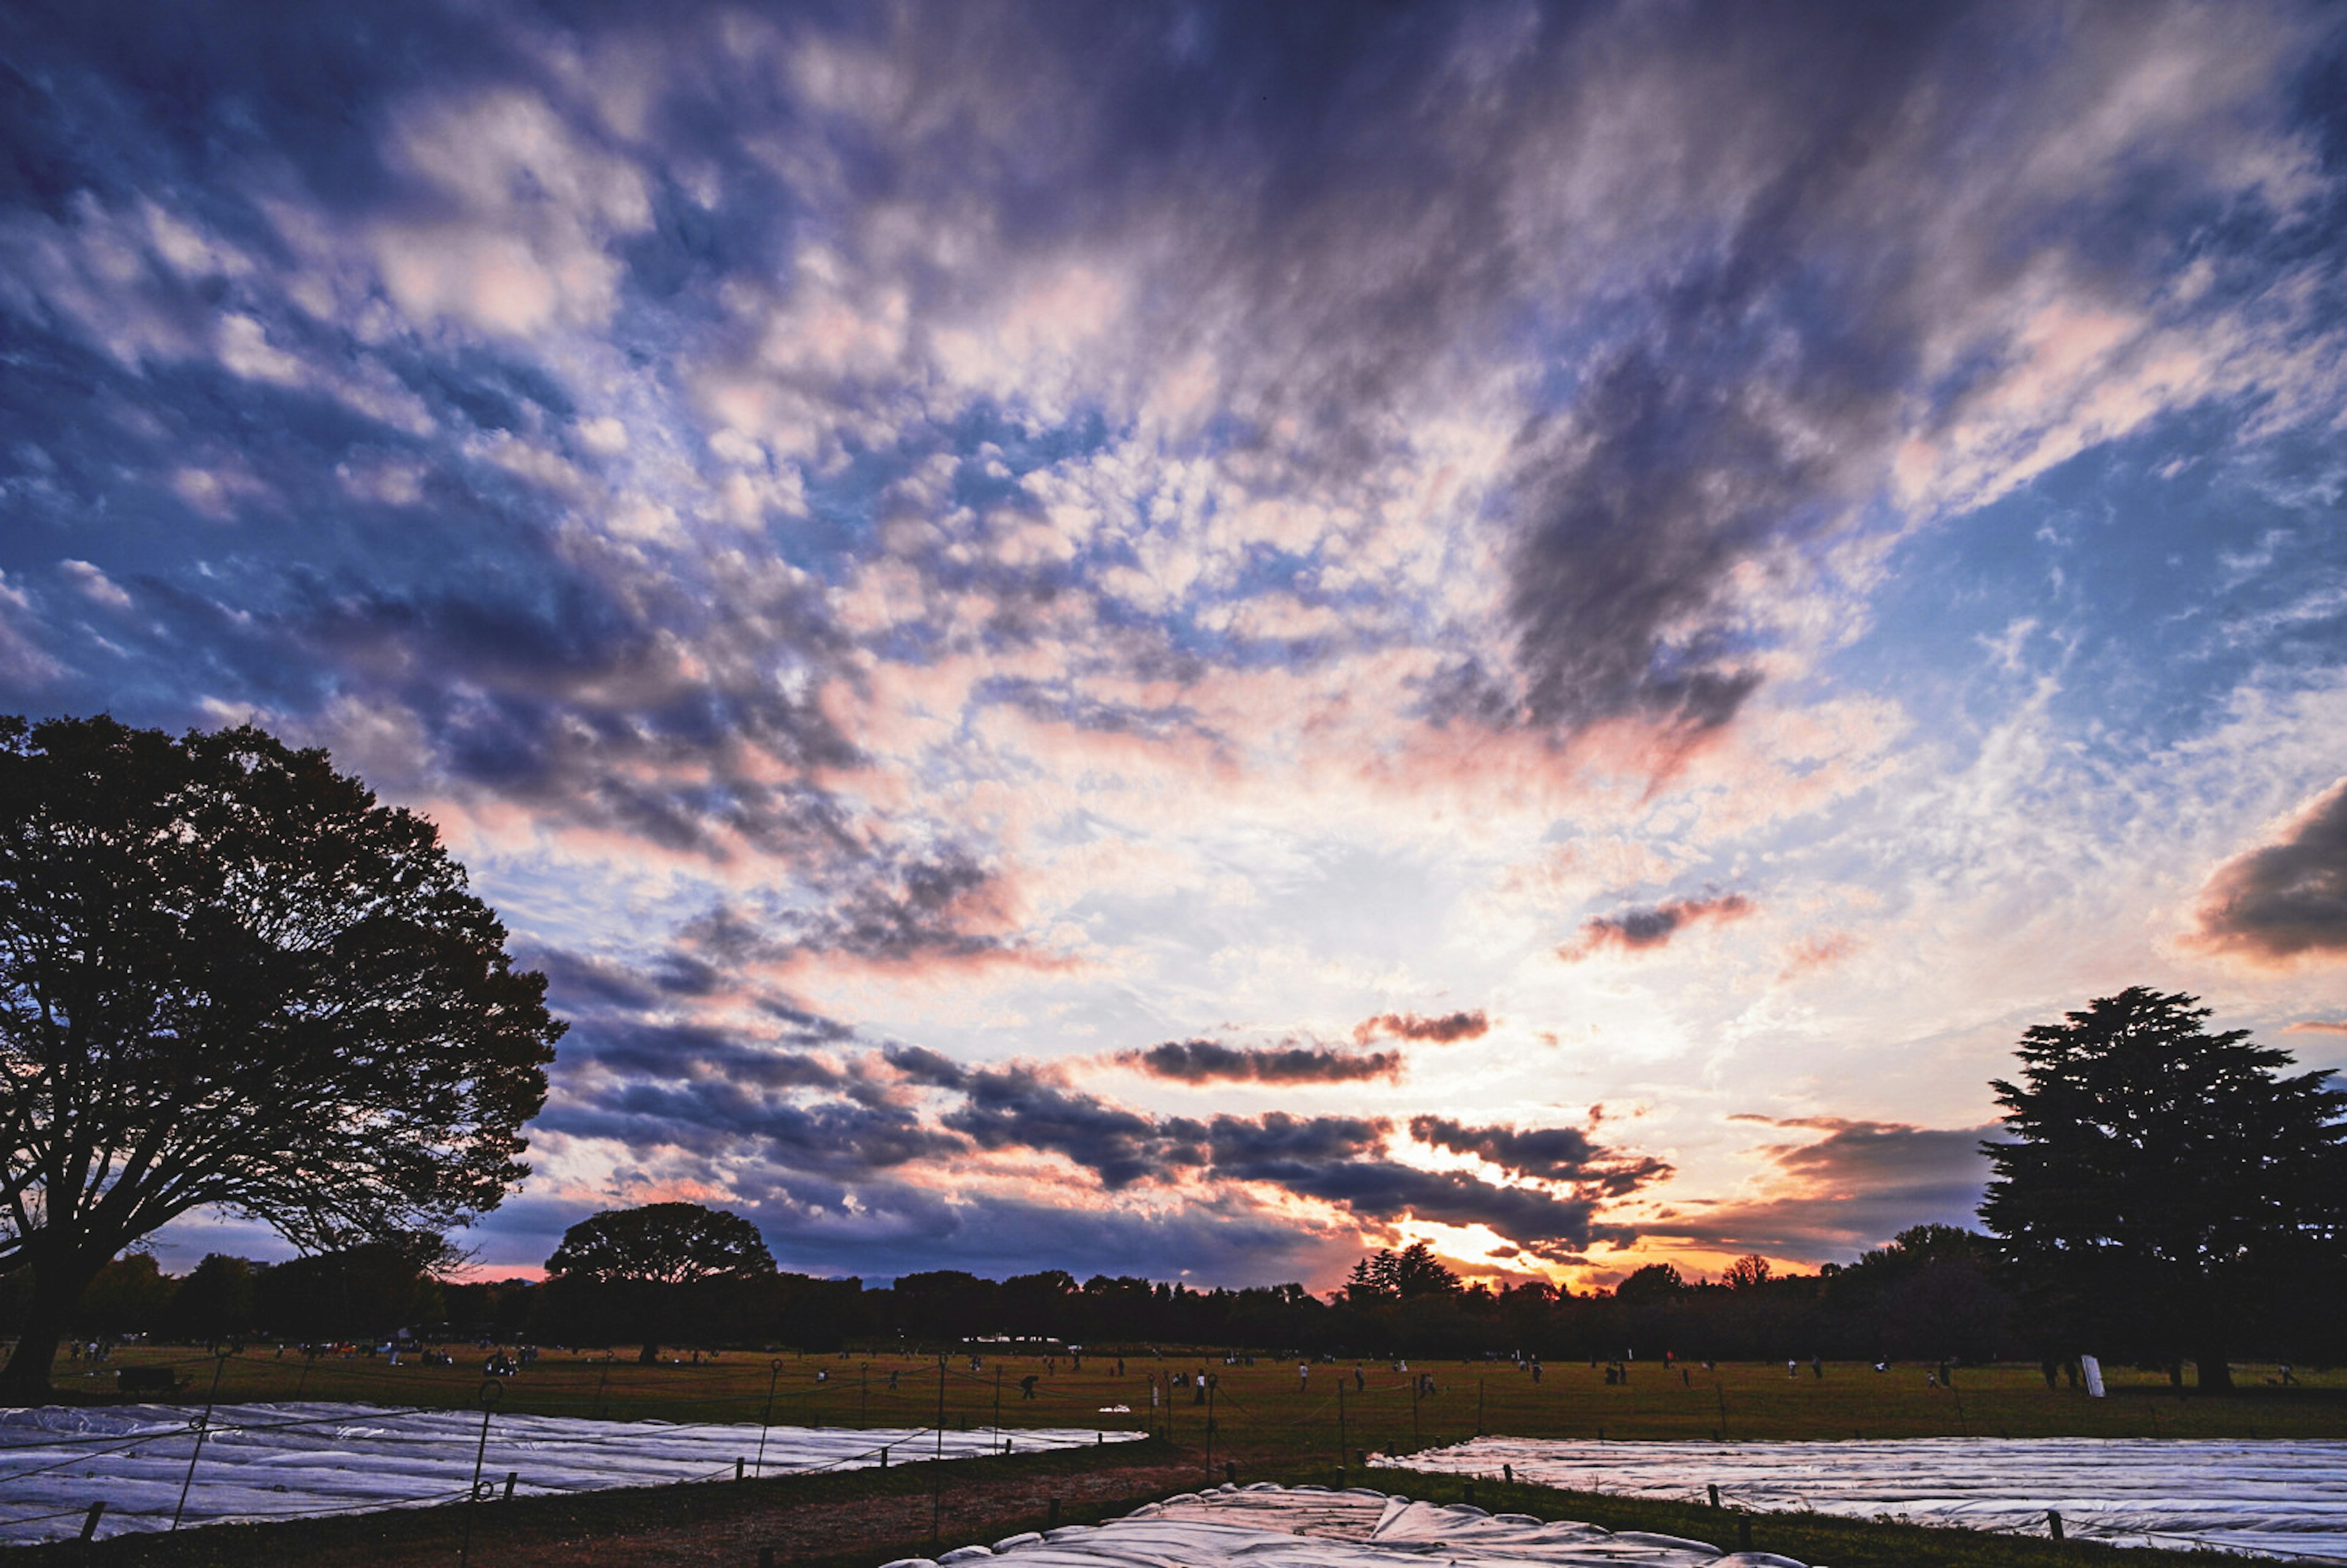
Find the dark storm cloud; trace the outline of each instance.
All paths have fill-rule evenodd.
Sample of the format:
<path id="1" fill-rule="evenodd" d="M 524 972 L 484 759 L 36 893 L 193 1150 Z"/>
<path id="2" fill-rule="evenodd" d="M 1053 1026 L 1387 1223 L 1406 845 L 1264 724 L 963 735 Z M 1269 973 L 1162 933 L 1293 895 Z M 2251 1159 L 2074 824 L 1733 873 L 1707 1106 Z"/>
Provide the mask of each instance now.
<path id="1" fill-rule="evenodd" d="M 1118 1053 L 1115 1061 L 1155 1077 L 1184 1082 L 1248 1081 L 1273 1083 L 1345 1082 L 1398 1077 L 1403 1063 L 1399 1051 L 1354 1052 L 1325 1047 L 1236 1047 L 1195 1038 Z"/>
<path id="2" fill-rule="evenodd" d="M 1486 1013 L 1481 1009 L 1430 1017 L 1406 1012 L 1388 1012 L 1364 1020 L 1354 1028 L 1353 1037 L 1358 1043 L 1379 1038 L 1392 1038 L 1436 1043 L 1449 1043 L 1482 1037 L 1491 1027 Z"/>
<path id="3" fill-rule="evenodd" d="M 1673 1168 L 1654 1157 L 1630 1157 L 1592 1143 L 1584 1133 L 1571 1128 L 1513 1129 L 1490 1126 L 1473 1127 L 1434 1115 L 1412 1117 L 1409 1130 L 1419 1141 L 1452 1151 L 1477 1155 L 1518 1174 L 1573 1184 L 1591 1194 L 1617 1198 L 1669 1175 Z"/>
<path id="4" fill-rule="evenodd" d="M 632 1081 L 556 1099 L 536 1124 L 571 1137 L 611 1140 L 637 1152 L 668 1148 L 712 1159 L 749 1156 L 781 1168 L 825 1173 L 844 1181 L 914 1161 L 945 1158 L 968 1150 L 968 1141 L 926 1124 L 910 1109 L 836 1100 L 805 1102 L 758 1092 L 746 1084 L 712 1078 Z"/>
<path id="5" fill-rule="evenodd" d="M 2318 798 L 2278 842 L 2249 851 L 2220 866 L 2209 882 L 2199 911 L 2198 941 L 2207 948 L 2270 962 L 2347 950 L 2347 781 Z"/>
<path id="6" fill-rule="evenodd" d="M 1214 1117 L 1209 1134 L 1215 1170 L 1227 1175 L 1286 1184 L 1289 1179 L 1320 1167 L 1354 1160 L 1383 1147 L 1390 1124 L 1382 1119 L 1332 1116 L 1298 1117 L 1274 1111 L 1256 1120 L 1226 1115 Z"/>
<path id="7" fill-rule="evenodd" d="M 1029 1068 L 1014 1067 L 972 1071 L 958 1085 L 967 1102 L 941 1117 L 944 1126 L 967 1134 L 983 1150 L 1025 1148 L 1061 1154 L 1094 1173 L 1112 1191 L 1203 1163 L 1203 1125 L 1183 1118 L 1158 1120 L 1056 1084 Z"/>
<path id="8" fill-rule="evenodd" d="M 1584 922 L 1574 940 L 1558 949 L 1558 957 L 1575 962 L 1608 947 L 1635 951 L 1662 947 L 1686 926 L 1705 920 L 1728 921 L 1750 915 L 1757 907 L 1741 894 L 1728 894 L 1701 899 L 1668 900 L 1655 906 L 1628 908 L 1614 916 L 1593 917 Z"/>
<path id="9" fill-rule="evenodd" d="M 1724 1249 L 1751 1250 L 1812 1261 L 1847 1260 L 1917 1224 L 1938 1223 L 1978 1229 L 1977 1209 L 1991 1171 L 1978 1145 L 2001 1128 L 1939 1129 L 1833 1118 L 1774 1119 L 1745 1115 L 1733 1119 L 1798 1131 L 1822 1131 L 1827 1135 L 1813 1142 L 1773 1145 L 1767 1150 L 1782 1184 L 1781 1195 L 1745 1203 L 1683 1204 L 1644 1225 L 1651 1235 L 1678 1237 Z"/>

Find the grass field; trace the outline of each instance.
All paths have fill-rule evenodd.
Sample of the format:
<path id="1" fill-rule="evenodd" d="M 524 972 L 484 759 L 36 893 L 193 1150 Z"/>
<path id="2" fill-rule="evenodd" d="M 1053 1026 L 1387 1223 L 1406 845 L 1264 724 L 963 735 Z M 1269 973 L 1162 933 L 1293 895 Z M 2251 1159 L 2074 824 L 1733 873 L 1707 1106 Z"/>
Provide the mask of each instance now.
<path id="1" fill-rule="evenodd" d="M 1213 1372 L 1217 1449 L 1335 1465 L 1341 1446 L 1402 1453 L 1485 1432 L 1527 1437 L 1763 1440 L 1945 1436 L 2347 1437 L 2347 1370 L 2299 1371 L 2299 1387 L 2276 1387 L 2273 1367 L 2237 1366 L 2238 1392 L 2225 1397 L 2171 1390 L 2165 1378 L 2110 1368 L 2108 1399 L 2046 1389 L 2034 1366 L 1963 1368 L 1951 1388 L 1929 1389 L 1924 1367 L 1829 1364 L 1821 1379 L 1806 1364 L 1790 1378 L 1782 1364 L 1723 1364 L 1715 1371 L 1635 1364 L 1626 1386 L 1610 1386 L 1587 1364 L 1549 1364 L 1538 1384 L 1506 1363 L 1416 1362 L 1407 1374 L 1382 1361 L 1315 1366 L 1301 1389 L 1293 1360 L 1226 1367 L 1218 1356 L 1128 1357 L 1121 1378 L 1112 1358 L 1087 1357 L 1081 1371 L 1062 1357 L 1052 1372 L 1038 1358 L 992 1357 L 974 1374 L 965 1355 L 952 1358 L 941 1386 L 936 1357 L 731 1354 L 699 1365 L 638 1366 L 631 1358 L 551 1352 L 501 1387 L 501 1409 L 513 1412 L 679 1421 L 759 1421 L 769 1403 L 776 1424 L 894 1427 L 951 1426 L 1046 1426 L 1148 1428 L 1152 1374 Z M 191 1384 L 179 1401 L 201 1400 L 218 1371 L 221 1402 L 307 1399 L 452 1408 L 474 1405 L 482 1386 L 482 1352 L 468 1349 L 451 1368 L 251 1350 L 214 1360 L 199 1350 L 138 1347 L 119 1352 L 113 1366 L 173 1363 Z M 1186 1389 L 1158 1417 L 1178 1443 L 1204 1442 L 1206 1408 Z M 67 1400 L 111 1390 L 111 1368 L 92 1374 L 61 1364 L 58 1390 Z M 1430 1371 L 1440 1391 L 1421 1400 L 1410 1394 L 1417 1374 Z M 1034 1399 L 1021 1399 L 1018 1382 L 1030 1373 L 1040 1378 Z M 1122 1402 L 1132 1415 L 1097 1413 Z"/>
<path id="2" fill-rule="evenodd" d="M 1926 1388 L 1924 1368 L 1839 1365 L 1788 1379 L 1781 1364 L 1671 1371 L 1641 1363 L 1623 1387 L 1584 1365 L 1551 1365 L 1538 1386 L 1509 1366 L 1415 1363 L 1409 1374 L 1382 1363 L 1316 1365 L 1300 1393 L 1294 1361 L 1225 1367 L 1218 1357 L 1169 1356 L 1163 1360 L 1087 1357 L 1082 1371 L 1027 1358 L 990 1358 L 978 1374 L 958 1357 L 942 1383 L 948 1427 L 993 1425 L 999 1388 L 1002 1426 L 1147 1427 L 1149 1374 L 1208 1368 L 1217 1376 L 1210 1451 L 1206 1409 L 1184 1389 L 1159 1416 L 1160 1440 L 1100 1450 L 497 1503 L 478 1510 L 487 1562 L 557 1565 L 757 1562 L 761 1544 L 801 1568 L 851 1568 L 1040 1526 L 1047 1497 L 1068 1522 L 1109 1516 L 1178 1487 L 1225 1479 L 1366 1484 L 1440 1501 L 1462 1499 L 1461 1479 L 1358 1466 L 1364 1450 L 1403 1455 L 1487 1431 L 1523 1437 L 1799 1439 L 1921 1436 L 2347 1437 L 2347 1375 L 2300 1373 L 2300 1388 L 2271 1387 L 2272 1368 L 2236 1368 L 2242 1388 L 2230 1397 L 2177 1396 L 2163 1378 L 2114 1371 L 2110 1399 L 2046 1389 L 2034 1366 L 1963 1368 L 1952 1389 Z M 772 1390 L 775 1423 L 917 1428 L 937 1419 L 941 1394 L 935 1357 L 731 1355 L 696 1368 L 551 1354 L 501 1387 L 502 1410 L 670 1421 L 760 1420 Z M 457 1508 L 113 1540 L 78 1562 L 189 1567 L 282 1557 L 304 1563 L 412 1564 L 454 1561 Z M 2123 1563 L 2134 1568 L 2218 1560 L 2209 1555 L 2137 1551 L 1799 1515 L 1762 1515 L 1752 1521 L 1758 1548 L 1837 1568 L 1930 1563 L 1974 1568 Z M 161 1348 L 124 1351 L 115 1365 L 178 1362 L 200 1399 L 217 1368 L 221 1401 L 302 1399 L 469 1407 L 482 1386 L 477 1352 L 457 1368 L 390 1367 L 364 1358 L 307 1362 L 263 1349 L 220 1358 Z M 1735 1517 L 1702 1506 L 1485 1482 L 1476 1501 L 1484 1506 L 1735 1543 Z M 95 1393 L 112 1379 L 64 1366 L 60 1384 Z M 69 1556 L 72 1547 L 23 1548 L 27 1564 Z M 1414 1400 L 1414 1375 L 1430 1370 L 1440 1392 Z M 1019 1378 L 1039 1376 L 1036 1398 L 1020 1398 Z M 845 1513 L 843 1531 L 815 1522 Z M 1131 1416 L 1098 1414 L 1123 1402 Z"/>

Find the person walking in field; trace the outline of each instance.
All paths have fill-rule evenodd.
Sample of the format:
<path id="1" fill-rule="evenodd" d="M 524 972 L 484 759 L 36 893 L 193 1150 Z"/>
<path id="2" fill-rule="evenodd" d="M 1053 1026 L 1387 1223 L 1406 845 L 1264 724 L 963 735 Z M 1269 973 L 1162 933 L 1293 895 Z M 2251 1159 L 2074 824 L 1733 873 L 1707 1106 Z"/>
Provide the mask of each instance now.
<path id="1" fill-rule="evenodd" d="M 1309 1363 L 1306 1362 L 1298 1364 L 1299 1393 L 1307 1391 L 1308 1385 Z"/>
<path id="2" fill-rule="evenodd" d="M 1035 1392 L 1039 1378 L 1036 1374 L 1028 1374 L 1020 1378 L 1018 1384 L 1023 1399 L 1031 1399 L 1035 1398 Z"/>

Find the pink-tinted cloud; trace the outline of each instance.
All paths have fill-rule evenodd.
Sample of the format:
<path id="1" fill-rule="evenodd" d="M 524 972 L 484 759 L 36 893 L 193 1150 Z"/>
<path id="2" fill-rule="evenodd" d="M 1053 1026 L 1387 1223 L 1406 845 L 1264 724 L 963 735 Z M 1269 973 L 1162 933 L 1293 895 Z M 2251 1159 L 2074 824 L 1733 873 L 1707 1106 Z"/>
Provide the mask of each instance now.
<path id="1" fill-rule="evenodd" d="M 1775 1257 L 1819 1262 L 1850 1257 L 1918 1223 L 1941 1223 L 1977 1227 L 1976 1209 L 1990 1170 L 1979 1144 L 2000 1131 L 1995 1125 L 1965 1129 L 1942 1129 L 1826 1116 L 1783 1119 L 1742 1114 L 1730 1119 L 1790 1131 L 1823 1132 L 1821 1139 L 1766 1144 L 1760 1149 L 1771 1166 L 1765 1196 L 1746 1200 L 1683 1202 L 1643 1225 L 1651 1237 L 1677 1239 L 1720 1250 L 1756 1250 Z"/>
<path id="2" fill-rule="evenodd" d="M 1814 934 L 1800 940 L 1789 951 L 1778 977 L 1780 981 L 1791 980 L 1810 972 L 1833 967 L 1855 953 L 1860 945 L 1857 938 L 1848 931 L 1837 930 Z"/>
<path id="3" fill-rule="evenodd" d="M 2304 807 L 2275 842 L 2245 852 L 2217 869 L 2204 889 L 2191 944 L 2204 950 L 2235 955 L 2262 965 L 2283 964 L 2304 958 L 2347 955 L 2347 780 L 2342 780 Z"/>
<path id="4" fill-rule="evenodd" d="M 1557 957 L 1576 963 L 1609 947 L 1633 952 L 1648 950 L 1666 945 L 1684 928 L 1702 921 L 1727 922 L 1742 918 L 1757 911 L 1757 906 L 1743 895 L 1732 893 L 1702 899 L 1669 900 L 1653 906 L 1630 907 L 1614 916 L 1594 917 L 1584 922 L 1576 938 L 1557 949 Z"/>
<path id="5" fill-rule="evenodd" d="M 1429 1017 L 1409 1012 L 1389 1012 L 1367 1019 L 1354 1028 L 1354 1040 L 1364 1043 L 1373 1039 L 1389 1038 L 1435 1043 L 1450 1043 L 1481 1037 L 1489 1031 L 1490 1022 L 1486 1012 L 1480 1009 Z"/>

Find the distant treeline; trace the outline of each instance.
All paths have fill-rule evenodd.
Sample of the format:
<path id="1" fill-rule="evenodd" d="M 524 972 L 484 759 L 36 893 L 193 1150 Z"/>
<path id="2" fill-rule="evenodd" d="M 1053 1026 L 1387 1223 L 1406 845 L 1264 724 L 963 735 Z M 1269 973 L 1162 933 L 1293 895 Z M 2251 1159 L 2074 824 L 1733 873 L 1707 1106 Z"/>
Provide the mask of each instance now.
<path id="1" fill-rule="evenodd" d="M 994 1281 L 951 1270 L 904 1275 L 888 1288 L 787 1273 L 682 1285 L 439 1281 L 395 1247 L 371 1247 L 269 1265 L 214 1255 L 181 1278 L 161 1273 L 151 1257 L 133 1254 L 109 1264 L 84 1298 L 79 1331 L 86 1336 L 143 1334 L 171 1340 L 378 1341 L 402 1328 L 440 1337 L 578 1346 L 630 1346 L 650 1337 L 677 1347 L 785 1347 L 811 1350 L 936 1348 L 997 1336 L 1122 1351 L 1180 1346 L 1357 1357 L 1529 1355 L 1549 1359 L 1637 1358 L 1894 1359 L 2065 1359 L 2083 1348 L 2068 1326 L 2037 1319 L 2005 1284 L 1990 1238 L 1952 1227 L 1922 1226 L 1852 1263 L 1808 1275 L 1773 1275 L 1758 1258 L 1746 1258 L 1719 1281 L 1686 1282 L 1665 1265 L 1641 1269 L 1612 1291 L 1572 1296 L 1542 1284 L 1467 1285 L 1419 1248 L 1363 1260 L 1346 1287 L 1320 1297 L 1296 1284 L 1234 1290 L 1048 1271 Z M 2336 1360 L 2334 1304 L 2311 1289 L 2304 1301 L 2270 1300 L 2246 1323 L 2239 1354 L 2322 1364 Z M 0 1289 L 0 1332 L 14 1321 L 21 1285 Z M 2127 1359 L 2128 1347 L 2102 1344 L 2104 1354 Z"/>

